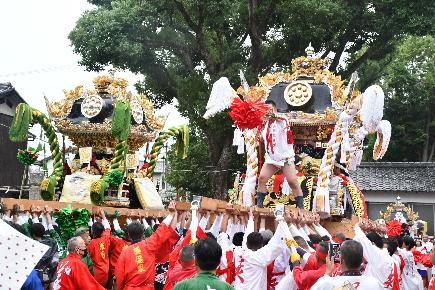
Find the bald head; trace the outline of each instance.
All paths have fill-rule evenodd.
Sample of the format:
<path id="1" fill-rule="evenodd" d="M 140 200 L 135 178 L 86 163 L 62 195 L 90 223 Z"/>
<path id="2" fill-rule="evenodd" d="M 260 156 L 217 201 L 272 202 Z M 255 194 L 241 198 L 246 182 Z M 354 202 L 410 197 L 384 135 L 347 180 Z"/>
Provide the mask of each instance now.
<path id="1" fill-rule="evenodd" d="M 194 259 L 194 246 L 190 245 L 185 245 L 180 252 L 179 257 L 180 261 L 184 262 L 185 263 L 189 263 L 193 261 Z"/>

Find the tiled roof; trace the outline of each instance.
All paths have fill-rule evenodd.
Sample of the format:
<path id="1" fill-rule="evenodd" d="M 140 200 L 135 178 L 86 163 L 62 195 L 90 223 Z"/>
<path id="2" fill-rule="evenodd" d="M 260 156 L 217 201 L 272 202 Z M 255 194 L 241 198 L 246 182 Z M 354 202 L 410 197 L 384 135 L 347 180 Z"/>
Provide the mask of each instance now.
<path id="1" fill-rule="evenodd" d="M 363 162 L 354 172 L 350 172 L 350 174 L 362 191 L 391 191 L 414 192 L 435 192 L 435 163 L 427 162 Z"/>

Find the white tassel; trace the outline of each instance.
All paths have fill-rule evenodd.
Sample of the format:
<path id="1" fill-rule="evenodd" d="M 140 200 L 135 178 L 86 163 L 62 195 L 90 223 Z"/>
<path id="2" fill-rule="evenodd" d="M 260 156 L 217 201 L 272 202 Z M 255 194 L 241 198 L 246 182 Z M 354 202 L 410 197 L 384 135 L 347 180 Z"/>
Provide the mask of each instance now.
<path id="1" fill-rule="evenodd" d="M 206 119 L 209 119 L 218 113 L 230 107 L 232 100 L 237 94 L 231 86 L 227 77 L 223 77 L 216 81 L 213 85 L 211 93 L 206 108 L 206 113 L 202 116 Z"/>
<path id="2" fill-rule="evenodd" d="M 366 90 L 363 94 L 363 101 L 362 106 L 360 112 L 361 120 L 365 129 L 370 133 L 375 133 L 379 123 L 382 119 L 383 115 L 384 101 L 384 93 L 381 87 L 377 85 L 373 85 L 366 89 Z"/>

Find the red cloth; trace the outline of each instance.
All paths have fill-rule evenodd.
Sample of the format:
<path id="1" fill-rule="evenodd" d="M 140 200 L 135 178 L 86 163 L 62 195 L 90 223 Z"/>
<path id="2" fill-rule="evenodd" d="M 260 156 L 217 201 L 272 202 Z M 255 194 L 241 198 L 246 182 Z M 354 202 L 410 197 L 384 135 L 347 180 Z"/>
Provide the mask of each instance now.
<path id="1" fill-rule="evenodd" d="M 416 264 L 419 263 L 423 264 L 426 267 L 432 267 L 433 265 L 430 260 L 430 253 L 426 254 L 424 254 L 419 251 L 415 248 L 414 247 L 411 251 L 414 257 L 414 260 Z"/>
<path id="2" fill-rule="evenodd" d="M 89 244 L 87 248 L 93 264 L 94 270 L 94 277 L 101 285 L 105 285 L 107 283 L 109 270 L 109 252 L 111 236 L 110 233 L 110 229 L 106 229 L 100 238 L 92 239 Z"/>
<path id="3" fill-rule="evenodd" d="M 273 190 L 275 193 L 279 193 L 280 191 L 280 187 L 283 182 L 284 182 L 284 174 L 279 174 L 275 175 L 275 177 L 273 186 Z"/>
<path id="4" fill-rule="evenodd" d="M 326 264 L 321 265 L 317 270 L 313 270 L 303 271 L 301 267 L 298 266 L 293 269 L 293 276 L 297 286 L 299 290 L 308 290 L 325 274 L 326 270 Z"/>
<path id="5" fill-rule="evenodd" d="M 111 236 L 110 239 L 110 244 L 109 251 L 110 251 L 109 264 L 110 272 L 113 276 L 115 273 L 116 266 L 120 255 L 123 249 L 127 248 L 129 246 L 129 242 L 125 241 L 122 239 L 117 237 Z"/>
<path id="6" fill-rule="evenodd" d="M 58 282 L 59 290 L 85 290 L 83 289 L 92 290 L 105 290 L 92 276 L 89 271 L 85 263 L 74 253 L 70 253 L 66 258 L 60 261 L 57 268 L 57 278 L 56 282 Z"/>
<path id="7" fill-rule="evenodd" d="M 179 238 L 177 233 L 173 229 L 162 223 L 154 233 L 150 237 L 143 241 L 129 246 L 128 248 L 121 252 L 115 271 L 117 285 L 119 290 L 134 290 L 132 289 L 150 290 L 154 290 L 155 271 L 155 267 L 157 255 L 163 245 L 165 248 L 165 243 L 169 240 L 174 240 Z"/>

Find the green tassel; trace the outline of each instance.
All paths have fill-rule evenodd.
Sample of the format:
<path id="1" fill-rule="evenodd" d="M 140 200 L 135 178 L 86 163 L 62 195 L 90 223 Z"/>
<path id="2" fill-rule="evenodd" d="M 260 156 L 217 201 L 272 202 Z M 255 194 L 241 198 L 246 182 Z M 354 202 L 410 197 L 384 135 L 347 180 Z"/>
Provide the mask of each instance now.
<path id="1" fill-rule="evenodd" d="M 31 109 L 28 105 L 24 103 L 20 103 L 16 109 L 16 113 L 13 120 L 9 133 L 10 140 L 16 142 L 22 142 L 27 140 L 29 126 L 32 118 L 32 114 Z"/>
<path id="2" fill-rule="evenodd" d="M 123 128 L 125 124 L 124 118 L 125 120 L 125 115 L 126 107 L 125 103 L 119 100 L 115 102 L 112 118 L 112 132 L 115 137 L 119 138 L 124 128 Z"/>

